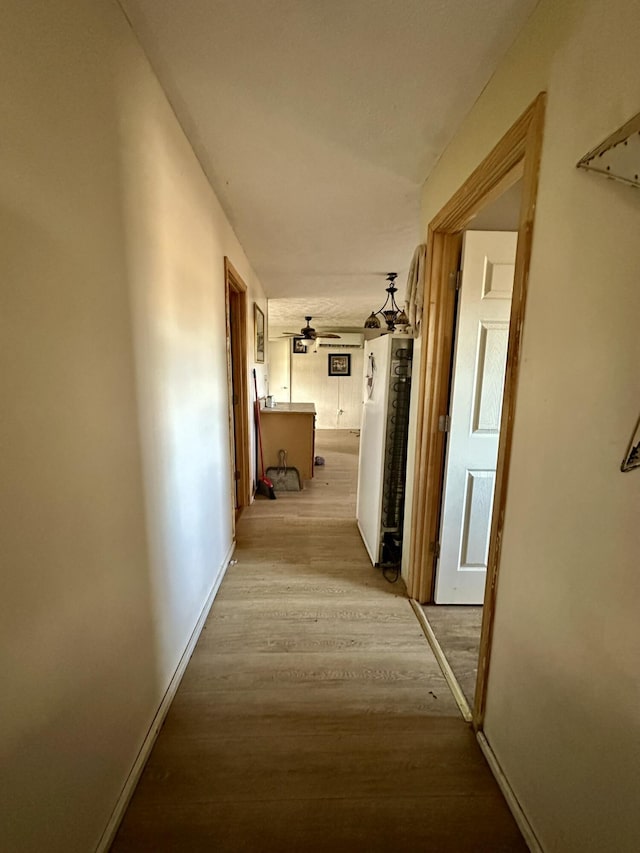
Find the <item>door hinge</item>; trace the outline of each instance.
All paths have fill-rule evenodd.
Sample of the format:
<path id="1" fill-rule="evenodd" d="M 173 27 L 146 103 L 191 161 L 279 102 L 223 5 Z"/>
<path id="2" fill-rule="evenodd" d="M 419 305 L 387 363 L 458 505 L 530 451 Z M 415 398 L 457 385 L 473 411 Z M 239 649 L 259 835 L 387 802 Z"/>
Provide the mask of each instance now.
<path id="1" fill-rule="evenodd" d="M 451 423 L 451 419 L 449 415 L 445 414 L 440 416 L 438 422 L 438 431 L 444 433 L 449 432 Z"/>
<path id="2" fill-rule="evenodd" d="M 450 288 L 453 290 L 458 291 L 461 289 L 462 277 L 462 270 L 458 269 L 450 274 Z"/>
<path id="3" fill-rule="evenodd" d="M 234 393 L 232 396 L 232 404 L 234 405 L 238 405 L 239 401 L 239 399 L 238 395 Z"/>
<path id="4" fill-rule="evenodd" d="M 235 481 L 239 481 L 241 477 L 240 471 L 238 470 L 237 469 L 234 473 L 234 479 Z"/>
<path id="5" fill-rule="evenodd" d="M 433 553 L 434 557 L 436 560 L 440 557 L 440 553 L 441 545 L 439 541 L 435 542 L 430 542 L 430 549 Z"/>

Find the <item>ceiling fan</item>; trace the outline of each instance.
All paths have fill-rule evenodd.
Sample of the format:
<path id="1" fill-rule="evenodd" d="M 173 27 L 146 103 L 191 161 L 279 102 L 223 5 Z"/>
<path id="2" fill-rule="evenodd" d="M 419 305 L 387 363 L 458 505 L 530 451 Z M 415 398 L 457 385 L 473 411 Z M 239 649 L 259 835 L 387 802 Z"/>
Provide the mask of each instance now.
<path id="1" fill-rule="evenodd" d="M 283 337 L 290 337 L 301 338 L 303 343 L 306 342 L 308 345 L 314 342 L 318 336 L 325 338 L 339 339 L 341 336 L 335 333 L 329 332 L 322 332 L 318 333 L 315 329 L 310 326 L 311 316 L 306 316 L 305 319 L 307 321 L 306 326 L 301 329 L 299 333 L 287 332 L 283 333 Z"/>

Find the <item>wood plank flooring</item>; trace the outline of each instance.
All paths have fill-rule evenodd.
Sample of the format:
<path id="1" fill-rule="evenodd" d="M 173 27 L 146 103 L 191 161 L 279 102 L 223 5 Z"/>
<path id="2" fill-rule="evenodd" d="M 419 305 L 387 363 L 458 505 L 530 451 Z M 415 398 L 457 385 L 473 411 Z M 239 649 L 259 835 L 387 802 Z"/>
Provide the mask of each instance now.
<path id="1" fill-rule="evenodd" d="M 469 706 L 473 708 L 476 685 L 483 606 L 439 605 L 423 605 L 422 608 L 467 700 Z"/>
<path id="2" fill-rule="evenodd" d="M 327 460 L 302 493 L 280 493 L 276 501 L 258 500 L 242 514 L 238 528 L 237 564 L 230 567 L 178 692 L 112 848 L 115 853 L 130 851 L 248 851 L 252 853 L 420 851 L 496 853 L 527 850 L 470 730 L 461 717 L 400 584 L 389 585 L 369 561 L 354 523 L 358 437 L 349 432 L 319 431 L 316 451 Z"/>

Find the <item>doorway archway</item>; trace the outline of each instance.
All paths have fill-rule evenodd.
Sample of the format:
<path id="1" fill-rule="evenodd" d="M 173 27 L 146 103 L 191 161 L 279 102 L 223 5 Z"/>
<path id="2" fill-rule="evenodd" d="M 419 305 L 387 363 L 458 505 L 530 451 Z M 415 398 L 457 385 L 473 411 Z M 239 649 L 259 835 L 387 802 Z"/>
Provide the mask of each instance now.
<path id="1" fill-rule="evenodd" d="M 419 391 L 410 544 L 408 594 L 421 604 L 432 601 L 442 489 L 445 443 L 439 424 L 441 417 L 447 414 L 455 317 L 455 288 L 450 280 L 456 275 L 463 230 L 476 213 L 522 179 L 522 192 L 501 421 L 503 425 L 499 443 L 478 672 L 473 718 L 474 728 L 482 730 L 484 717 L 494 615 L 517 389 L 517 385 L 542 141 L 546 94 L 541 93 L 429 224 L 427 238 L 428 265 L 424 285 L 423 343 L 418 382 Z"/>
<path id="2" fill-rule="evenodd" d="M 226 312 L 226 334 L 228 375 L 230 448 L 232 464 L 232 481 L 231 485 L 233 500 L 234 534 L 235 536 L 235 518 L 251 501 L 250 455 L 247 344 L 247 287 L 229 259 L 224 257 Z"/>

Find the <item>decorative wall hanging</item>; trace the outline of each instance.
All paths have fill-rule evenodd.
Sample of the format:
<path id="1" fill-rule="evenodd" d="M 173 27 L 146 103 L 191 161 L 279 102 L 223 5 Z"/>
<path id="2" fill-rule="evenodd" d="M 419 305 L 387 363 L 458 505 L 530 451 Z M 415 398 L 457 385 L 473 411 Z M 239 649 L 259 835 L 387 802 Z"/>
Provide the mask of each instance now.
<path id="1" fill-rule="evenodd" d="M 254 305 L 255 344 L 255 361 L 258 363 L 264 363 L 265 359 L 265 319 L 264 314 L 256 302 Z"/>
<path id="2" fill-rule="evenodd" d="M 634 187 L 640 187 L 640 112 L 629 121 L 613 133 L 598 146 L 583 157 L 577 164 L 578 168 L 592 171 Z"/>
<path id="3" fill-rule="evenodd" d="M 328 354 L 328 376 L 351 376 L 351 354 Z"/>
<path id="4" fill-rule="evenodd" d="M 621 468 L 621 472 L 627 472 L 634 469 L 640 468 L 640 418 L 639 418 L 632 436 L 628 451 L 622 463 Z"/>
<path id="5" fill-rule="evenodd" d="M 293 337 L 292 340 L 292 352 L 295 354 L 306 354 L 308 350 L 308 345 L 305 340 L 301 337 Z"/>
<path id="6" fill-rule="evenodd" d="M 413 255 L 408 275 L 405 296 L 405 312 L 411 328 L 419 336 L 422 319 L 424 292 L 424 283 L 426 271 L 426 244 L 421 244 L 416 247 Z"/>
<path id="7" fill-rule="evenodd" d="M 368 358 L 366 378 L 367 398 L 370 399 L 373 393 L 376 370 L 376 364 L 374 354 L 370 353 Z"/>

